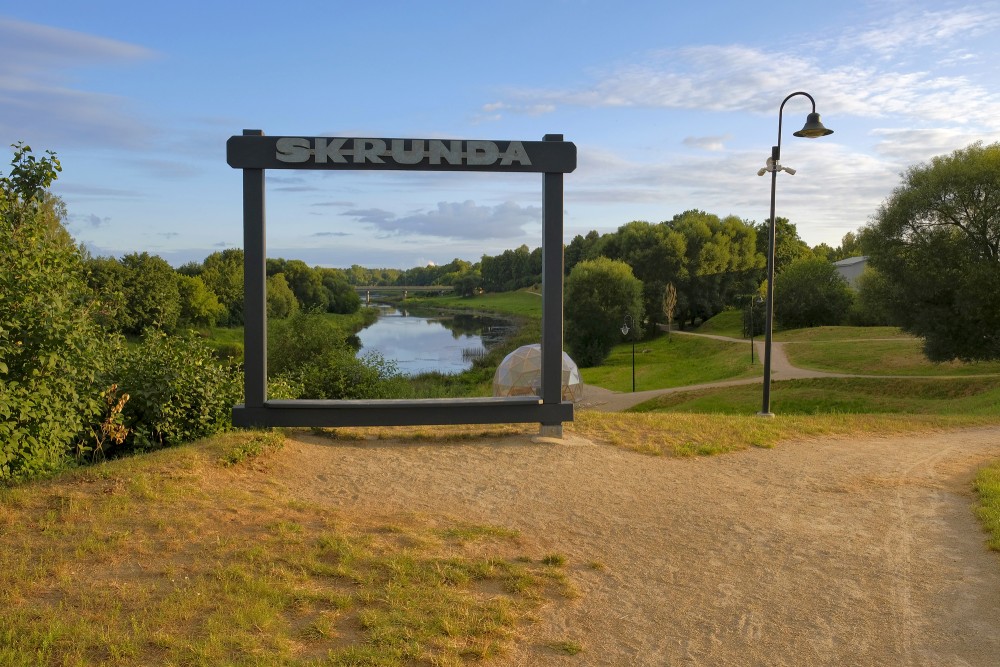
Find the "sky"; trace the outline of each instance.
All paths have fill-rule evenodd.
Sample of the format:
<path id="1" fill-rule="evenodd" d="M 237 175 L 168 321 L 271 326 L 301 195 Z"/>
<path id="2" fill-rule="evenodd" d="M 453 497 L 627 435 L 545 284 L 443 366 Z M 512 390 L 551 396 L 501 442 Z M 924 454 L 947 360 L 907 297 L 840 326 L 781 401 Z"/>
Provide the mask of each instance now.
<path id="1" fill-rule="evenodd" d="M 769 217 L 770 178 L 756 175 L 777 141 L 780 109 L 782 163 L 798 172 L 778 174 L 776 215 L 789 218 L 807 244 L 839 245 L 844 234 L 861 228 L 900 182 L 906 168 L 979 141 L 1000 142 L 1000 4 L 920 0 L 845 1 L 840 3 L 606 0 L 215 2 L 181 0 L 165 3 L 0 0 L 0 145 L 26 142 L 38 154 L 55 150 L 64 168 L 52 190 L 67 203 L 69 231 L 96 256 L 148 251 L 178 265 L 242 244 L 242 176 L 226 164 L 225 140 L 253 128 L 270 135 L 536 141 L 558 133 L 577 146 L 578 166 L 564 181 L 565 242 L 590 230 L 608 233 L 633 220 L 661 222 L 692 208 L 762 223 Z M 266 177 L 268 255 L 320 265 L 408 268 L 541 245 L 541 174 L 271 170 Z M 785 97 L 799 91 L 810 93 L 831 135 L 816 140 L 793 137 L 812 108 L 806 96 Z"/>

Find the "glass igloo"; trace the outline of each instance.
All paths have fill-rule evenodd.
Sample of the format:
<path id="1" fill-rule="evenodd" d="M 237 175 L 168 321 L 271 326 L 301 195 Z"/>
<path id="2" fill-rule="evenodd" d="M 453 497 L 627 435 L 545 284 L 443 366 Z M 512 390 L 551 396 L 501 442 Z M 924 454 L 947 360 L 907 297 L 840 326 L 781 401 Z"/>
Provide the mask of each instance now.
<path id="1" fill-rule="evenodd" d="M 506 356 L 497 368 L 493 381 L 493 395 L 499 397 L 540 395 L 541 375 L 541 344 L 530 344 L 518 348 Z M 583 397 L 583 384 L 577 365 L 564 351 L 562 355 L 561 394 L 563 401 L 576 402 Z"/>

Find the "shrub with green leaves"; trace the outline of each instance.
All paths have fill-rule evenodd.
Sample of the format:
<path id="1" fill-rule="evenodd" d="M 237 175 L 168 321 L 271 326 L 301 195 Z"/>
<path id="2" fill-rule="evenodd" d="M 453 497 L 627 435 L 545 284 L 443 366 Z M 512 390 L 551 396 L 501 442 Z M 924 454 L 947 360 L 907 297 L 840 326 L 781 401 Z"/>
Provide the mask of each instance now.
<path id="1" fill-rule="evenodd" d="M 116 369 L 104 384 L 117 383 L 120 390 L 131 397 L 122 412 L 125 424 L 131 431 L 124 446 L 129 450 L 174 445 L 204 437 L 231 428 L 231 408 L 242 400 L 242 374 L 233 366 L 217 360 L 209 346 L 194 334 L 168 336 L 157 330 L 147 330 L 139 344 L 125 349 L 116 363 Z"/>
<path id="2" fill-rule="evenodd" d="M 27 145 L 15 144 L 10 176 L 0 177 L 0 368 L 0 481 L 15 481 L 53 471 L 65 463 L 75 438 L 101 410 L 101 387 L 96 381 L 104 366 L 107 347 L 105 337 L 92 320 L 87 309 L 88 297 L 80 253 L 60 223 L 61 203 L 45 191 L 61 169 L 53 152 L 38 160 Z"/>
<path id="3" fill-rule="evenodd" d="M 297 398 L 326 399 L 356 399 L 393 397 L 394 382 L 399 376 L 397 365 L 376 354 L 369 354 L 360 359 L 356 357 L 356 348 L 349 343 L 344 331 L 326 315 L 301 311 L 286 319 L 270 321 L 268 332 L 268 370 L 272 378 L 283 377 L 284 381 L 302 385 L 302 394 Z"/>

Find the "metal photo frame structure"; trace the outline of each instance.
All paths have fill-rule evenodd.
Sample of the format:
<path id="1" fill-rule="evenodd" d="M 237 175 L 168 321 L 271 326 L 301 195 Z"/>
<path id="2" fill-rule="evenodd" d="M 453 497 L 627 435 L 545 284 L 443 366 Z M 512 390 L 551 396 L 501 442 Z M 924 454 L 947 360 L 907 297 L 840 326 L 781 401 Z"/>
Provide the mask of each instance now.
<path id="1" fill-rule="evenodd" d="M 244 130 L 242 136 L 231 136 L 227 142 L 227 164 L 243 171 L 245 329 L 244 338 L 245 402 L 233 408 L 233 425 L 245 427 L 309 426 L 313 427 L 504 423 L 540 423 L 543 435 L 561 436 L 562 423 L 573 419 L 573 403 L 562 401 L 561 380 L 563 330 L 563 175 L 576 169 L 576 146 L 558 134 L 545 135 L 542 141 L 504 141 L 267 136 L 260 130 Z M 394 400 L 268 400 L 267 389 L 265 171 L 269 169 L 530 172 L 543 173 L 542 254 L 542 366 L 541 397 Z"/>

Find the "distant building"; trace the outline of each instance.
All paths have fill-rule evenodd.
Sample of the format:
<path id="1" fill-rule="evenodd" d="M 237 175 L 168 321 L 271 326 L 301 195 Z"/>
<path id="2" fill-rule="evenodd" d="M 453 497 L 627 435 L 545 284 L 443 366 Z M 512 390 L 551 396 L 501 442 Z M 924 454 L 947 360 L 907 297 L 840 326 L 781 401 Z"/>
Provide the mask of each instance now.
<path id="1" fill-rule="evenodd" d="M 852 288 L 857 289 L 857 285 L 858 279 L 865 268 L 867 264 L 867 256 L 856 256 L 834 262 L 834 265 L 839 273 L 848 283 Z"/>

